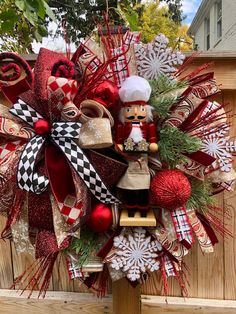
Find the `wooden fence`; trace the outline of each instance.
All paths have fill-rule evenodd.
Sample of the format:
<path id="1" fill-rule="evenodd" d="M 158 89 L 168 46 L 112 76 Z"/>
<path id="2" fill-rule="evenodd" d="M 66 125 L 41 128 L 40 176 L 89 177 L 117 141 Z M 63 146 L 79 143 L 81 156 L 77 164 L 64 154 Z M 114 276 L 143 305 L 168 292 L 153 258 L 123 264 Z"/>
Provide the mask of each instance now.
<path id="1" fill-rule="evenodd" d="M 100 300 L 84 294 L 87 290 L 77 282 L 69 281 L 64 262 L 56 265 L 50 286 L 50 290 L 63 292 L 50 292 L 46 301 L 27 300 L 19 298 L 15 299 L 19 294 L 8 290 L 14 279 L 24 271 L 33 261 L 33 257 L 25 254 L 17 255 L 13 244 L 8 241 L 0 241 L 0 289 L 0 306 L 3 313 L 12 313 L 17 309 L 18 313 L 31 313 L 30 309 L 36 313 L 66 313 L 66 311 L 84 313 L 112 313 L 112 305 L 111 298 Z M 232 218 L 224 222 L 229 230 L 234 234 L 234 238 L 220 239 L 219 245 L 216 245 L 214 254 L 203 256 L 196 242 L 192 252 L 184 259 L 190 270 L 188 275 L 189 285 L 189 297 L 194 298 L 226 300 L 236 300 L 236 200 L 236 192 L 225 192 L 217 196 L 218 204 L 223 207 Z M 166 306 L 163 298 L 150 296 L 159 296 L 164 293 L 159 275 L 155 275 L 141 288 L 142 298 L 142 314 L 163 313 L 198 313 L 236 313 L 235 301 L 226 301 L 222 303 L 189 299 L 186 304 L 182 299 L 169 298 L 169 302 L 175 305 Z M 226 104 L 235 116 L 236 112 L 236 53 L 222 53 L 204 53 L 196 58 L 193 66 L 214 61 L 214 69 L 217 81 L 221 86 L 222 93 L 213 98 L 219 102 Z M 114 313 L 119 314 L 140 313 L 140 288 L 130 290 L 125 281 L 113 285 Z M 177 281 L 170 279 L 170 295 L 176 297 L 181 296 Z M 231 136 L 236 135 L 236 118 L 234 118 Z M 0 217 L 0 229 L 4 224 L 4 217 Z M 33 63 L 35 59 L 34 55 L 26 58 Z M 80 292 L 81 294 L 76 294 L 72 292 Z"/>

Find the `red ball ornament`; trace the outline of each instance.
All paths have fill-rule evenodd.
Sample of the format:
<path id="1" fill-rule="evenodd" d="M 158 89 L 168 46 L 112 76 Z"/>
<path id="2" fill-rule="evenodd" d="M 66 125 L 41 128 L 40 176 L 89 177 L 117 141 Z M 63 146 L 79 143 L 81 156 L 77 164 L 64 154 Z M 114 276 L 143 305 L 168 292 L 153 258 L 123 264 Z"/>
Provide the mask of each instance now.
<path id="1" fill-rule="evenodd" d="M 111 227 L 113 220 L 112 211 L 110 207 L 105 204 L 99 203 L 100 204 L 96 204 L 92 210 L 90 217 L 87 222 L 88 227 L 92 230 L 96 232 L 102 232 L 106 231 Z"/>
<path id="2" fill-rule="evenodd" d="M 177 170 L 163 170 L 156 174 L 152 180 L 150 189 L 152 194 L 154 204 L 165 209 L 173 210 L 177 208 L 185 205 L 191 195 L 191 186 L 186 176 L 181 172 Z"/>
<path id="3" fill-rule="evenodd" d="M 39 135 L 43 135 L 47 134 L 50 130 L 50 125 L 48 121 L 43 119 L 39 119 L 36 123 L 35 121 L 34 127 L 35 133 Z"/>

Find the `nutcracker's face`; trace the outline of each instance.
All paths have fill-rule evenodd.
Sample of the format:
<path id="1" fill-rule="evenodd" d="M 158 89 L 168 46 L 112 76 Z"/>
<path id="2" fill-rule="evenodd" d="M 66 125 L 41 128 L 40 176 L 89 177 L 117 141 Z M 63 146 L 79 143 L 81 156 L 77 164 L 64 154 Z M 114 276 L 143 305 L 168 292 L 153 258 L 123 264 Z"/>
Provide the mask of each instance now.
<path id="1" fill-rule="evenodd" d="M 146 121 L 147 113 L 146 106 L 144 105 L 131 105 L 133 106 L 128 106 L 124 108 L 124 114 L 125 122 L 144 122 Z"/>

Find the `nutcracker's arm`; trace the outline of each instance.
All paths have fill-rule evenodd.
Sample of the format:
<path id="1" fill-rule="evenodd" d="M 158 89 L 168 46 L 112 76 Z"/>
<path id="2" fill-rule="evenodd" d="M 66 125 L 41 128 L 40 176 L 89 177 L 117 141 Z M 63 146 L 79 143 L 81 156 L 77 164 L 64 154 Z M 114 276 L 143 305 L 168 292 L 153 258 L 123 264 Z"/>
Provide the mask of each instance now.
<path id="1" fill-rule="evenodd" d="M 115 127 L 115 142 L 119 148 L 119 149 L 123 151 L 124 134 L 124 124 L 118 123 Z"/>
<path id="2" fill-rule="evenodd" d="M 150 123 L 149 125 L 148 123 L 148 141 L 150 142 L 149 149 L 152 153 L 157 152 L 158 148 L 157 141 L 157 128 L 155 124 L 154 123 Z"/>

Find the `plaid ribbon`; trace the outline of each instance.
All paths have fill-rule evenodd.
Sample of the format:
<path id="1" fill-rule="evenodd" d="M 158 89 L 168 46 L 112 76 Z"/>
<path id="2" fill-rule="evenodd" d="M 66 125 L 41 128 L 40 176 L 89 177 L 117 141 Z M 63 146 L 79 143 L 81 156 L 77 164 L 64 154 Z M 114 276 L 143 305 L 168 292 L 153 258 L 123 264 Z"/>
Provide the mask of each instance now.
<path id="1" fill-rule="evenodd" d="M 71 254 L 67 254 L 66 259 L 67 267 L 70 280 L 72 280 L 78 278 L 83 278 L 84 276 L 84 275 L 81 270 L 81 269 L 78 265 L 78 260 Z"/>
<path id="2" fill-rule="evenodd" d="M 192 230 L 187 213 L 185 207 L 181 207 L 183 208 L 174 209 L 176 210 L 171 211 L 171 216 L 172 220 L 176 233 L 178 240 L 188 249 L 190 249 L 192 245 L 193 241 L 193 237 Z"/>
<path id="3" fill-rule="evenodd" d="M 140 42 L 141 34 L 140 32 L 133 32 L 127 31 L 124 36 L 123 38 L 124 42 L 124 46 L 127 48 L 132 44 L 136 44 Z"/>
<path id="4" fill-rule="evenodd" d="M 114 78 L 116 83 L 118 87 L 120 87 L 122 83 L 129 75 L 128 63 L 126 58 L 124 45 L 122 46 L 117 48 L 111 49 L 111 56 L 113 57 L 117 57 L 115 61 L 111 63 L 112 70 L 114 74 Z"/>
<path id="5" fill-rule="evenodd" d="M 235 180 L 233 180 L 229 181 L 220 183 L 220 185 L 222 188 L 227 190 L 228 191 L 233 191 L 235 183 Z"/>
<path id="6" fill-rule="evenodd" d="M 77 122 L 54 122 L 50 133 L 47 138 L 38 134 L 31 138 L 21 156 L 18 168 L 17 179 L 19 187 L 27 191 L 31 191 L 38 194 L 42 193 L 47 187 L 49 180 L 43 175 L 38 174 L 34 170 L 37 157 L 40 151 L 48 137 L 63 151 L 70 163 L 83 180 L 87 186 L 97 199 L 104 203 L 114 203 L 119 201 L 109 192 L 99 176 L 83 152 L 73 140 L 75 138 L 79 138 L 81 124 Z M 18 103 L 14 104 L 10 112 L 29 124 L 32 126 L 39 120 L 44 118 L 27 104 L 20 99 Z"/>
<path id="7" fill-rule="evenodd" d="M 111 63 L 112 70 L 114 74 L 114 78 L 116 83 L 118 87 L 120 87 L 122 83 L 130 74 L 129 68 L 128 66 L 129 60 L 127 60 L 127 53 L 126 53 L 129 48 L 130 44 L 139 43 L 141 34 L 136 32 L 137 33 L 129 32 L 129 31 L 124 35 L 122 45 L 113 49 L 111 49 L 111 56 L 113 57 L 117 57 L 115 61 Z"/>
<path id="8" fill-rule="evenodd" d="M 67 267 L 70 279 L 82 278 L 82 279 L 87 277 L 92 273 L 99 272 L 103 271 L 103 263 L 99 257 L 94 256 L 92 257 L 81 267 L 78 266 L 78 258 L 77 256 L 70 253 L 66 255 Z"/>
<path id="9" fill-rule="evenodd" d="M 166 255 L 165 254 L 163 259 L 164 267 L 167 277 L 171 277 L 176 276 L 176 273 L 172 262 L 168 256 Z"/>

